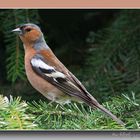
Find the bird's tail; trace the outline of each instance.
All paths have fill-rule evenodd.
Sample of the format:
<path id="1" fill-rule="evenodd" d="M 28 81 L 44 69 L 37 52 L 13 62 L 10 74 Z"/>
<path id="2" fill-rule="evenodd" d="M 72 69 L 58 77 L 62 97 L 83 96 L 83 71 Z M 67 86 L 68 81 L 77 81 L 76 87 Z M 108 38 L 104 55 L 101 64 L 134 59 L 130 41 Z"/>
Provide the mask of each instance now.
<path id="1" fill-rule="evenodd" d="M 125 123 L 118 118 L 108 110 L 100 104 L 98 102 L 94 97 L 89 94 L 88 93 L 88 97 L 92 100 L 89 102 L 88 103 L 85 99 L 85 103 L 86 103 L 90 106 L 95 109 L 95 107 L 99 109 L 103 112 L 110 117 L 120 125 L 125 126 Z"/>
<path id="2" fill-rule="evenodd" d="M 94 109 L 95 107 L 99 109 L 103 112 L 109 116 L 115 121 L 119 124 L 123 126 L 125 126 L 125 123 L 123 122 L 113 114 L 108 110 L 98 103 L 97 104 L 93 104 Z"/>

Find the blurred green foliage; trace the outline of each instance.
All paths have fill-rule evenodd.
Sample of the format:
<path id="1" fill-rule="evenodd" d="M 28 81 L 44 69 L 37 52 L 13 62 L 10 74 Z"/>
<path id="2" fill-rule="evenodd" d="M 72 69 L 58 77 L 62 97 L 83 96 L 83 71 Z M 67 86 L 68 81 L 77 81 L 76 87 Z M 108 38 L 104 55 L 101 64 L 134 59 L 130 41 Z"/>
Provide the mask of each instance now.
<path id="1" fill-rule="evenodd" d="M 5 60 L 6 58 L 6 63 L 7 79 L 12 82 L 14 82 L 18 79 L 24 79 L 25 77 L 24 67 L 23 63 L 24 55 L 23 48 L 18 36 L 16 36 L 11 32 L 17 25 L 28 22 L 32 22 L 37 23 L 38 17 L 37 10 L 30 10 L 30 13 L 28 9 L 20 10 L 16 10 L 10 9 L 12 10 L 1 10 L 0 15 L 1 30 L 4 36 L 4 40 L 6 48 L 6 55 Z M 35 20 L 30 20 L 33 19 Z"/>
<path id="2" fill-rule="evenodd" d="M 122 92 L 127 92 L 132 91 L 136 92 L 137 96 L 139 96 L 140 90 L 140 38 L 140 25 L 138 24 L 140 21 L 139 10 L 122 10 L 120 13 L 112 23 L 110 26 L 91 35 L 93 40 L 94 38 L 95 42 L 90 44 L 94 46 L 89 49 L 88 57 L 86 63 L 90 74 L 94 76 L 90 77 L 96 81 L 89 87 L 95 87 L 95 97 L 99 93 L 103 92 L 106 96 L 108 99 L 107 95 L 111 95 L 116 96 L 116 95 L 121 93 Z"/>

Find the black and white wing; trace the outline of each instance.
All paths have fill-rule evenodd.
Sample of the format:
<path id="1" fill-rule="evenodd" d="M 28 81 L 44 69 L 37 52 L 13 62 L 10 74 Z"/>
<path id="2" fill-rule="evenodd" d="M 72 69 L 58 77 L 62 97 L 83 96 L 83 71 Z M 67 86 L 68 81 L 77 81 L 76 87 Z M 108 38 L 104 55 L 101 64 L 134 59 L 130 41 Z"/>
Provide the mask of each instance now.
<path id="1" fill-rule="evenodd" d="M 78 98 L 83 101 L 87 103 L 90 103 L 91 102 L 91 98 L 85 94 L 80 86 L 78 86 L 77 82 L 73 78 L 73 80 L 68 77 L 72 75 L 69 75 L 69 76 L 65 74 L 61 71 L 61 72 L 57 70 L 57 69 L 52 66 L 48 65 L 42 55 L 38 54 L 36 54 L 31 60 L 31 64 L 34 71 L 40 76 L 56 87 L 60 90 L 66 94 L 70 95 L 68 96 L 73 96 Z"/>
<path id="2" fill-rule="evenodd" d="M 92 107 L 96 107 L 103 111 L 105 113 L 117 122 L 122 125 L 124 125 L 125 124 L 108 110 L 98 103 L 96 99 L 88 93 L 84 87 L 80 82 L 73 74 L 68 71 L 68 75 L 67 75 L 61 71 L 57 70 L 55 67 L 48 65 L 42 55 L 38 54 L 36 54 L 31 60 L 31 64 L 34 71 L 40 76 L 53 85 L 66 94 L 70 96 L 75 97 L 83 101 L 87 104 Z"/>

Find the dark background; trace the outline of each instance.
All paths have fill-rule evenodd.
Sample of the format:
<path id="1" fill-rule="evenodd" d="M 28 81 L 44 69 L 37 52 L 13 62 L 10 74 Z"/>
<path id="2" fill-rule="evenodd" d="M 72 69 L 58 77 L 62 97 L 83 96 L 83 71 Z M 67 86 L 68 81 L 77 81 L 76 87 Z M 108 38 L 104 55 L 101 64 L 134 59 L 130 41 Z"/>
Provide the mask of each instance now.
<path id="1" fill-rule="evenodd" d="M 45 98 L 31 87 L 26 78 L 24 68 L 24 51 L 21 43 L 16 36 L 16 35 L 10 32 L 13 29 L 19 24 L 30 22 L 37 24 L 40 26 L 45 36 L 47 43 L 57 56 L 80 80 L 90 92 L 95 97 L 100 101 L 108 101 L 111 97 L 120 96 L 124 93 L 131 95 L 133 91 L 138 99 L 140 96 L 140 23 L 140 10 L 114 9 L 116 10 L 98 9 L 87 9 L 83 10 L 69 9 L 39 9 L 41 10 L 31 9 L 1 9 L 0 12 L 0 52 L 0 94 L 6 95 L 21 96 L 25 100 L 31 101 L 34 100 L 43 99 Z"/>

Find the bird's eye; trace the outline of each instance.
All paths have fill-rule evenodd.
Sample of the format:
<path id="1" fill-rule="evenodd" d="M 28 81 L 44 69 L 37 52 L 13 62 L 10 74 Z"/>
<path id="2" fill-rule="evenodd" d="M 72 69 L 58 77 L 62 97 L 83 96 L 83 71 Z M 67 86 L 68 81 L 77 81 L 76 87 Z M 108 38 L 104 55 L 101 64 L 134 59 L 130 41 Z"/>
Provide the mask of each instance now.
<path id="1" fill-rule="evenodd" d="M 30 32 L 31 30 L 31 28 L 28 28 L 24 31 Z"/>

